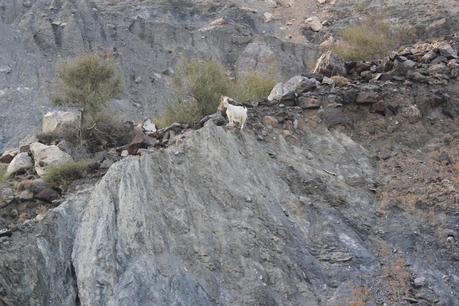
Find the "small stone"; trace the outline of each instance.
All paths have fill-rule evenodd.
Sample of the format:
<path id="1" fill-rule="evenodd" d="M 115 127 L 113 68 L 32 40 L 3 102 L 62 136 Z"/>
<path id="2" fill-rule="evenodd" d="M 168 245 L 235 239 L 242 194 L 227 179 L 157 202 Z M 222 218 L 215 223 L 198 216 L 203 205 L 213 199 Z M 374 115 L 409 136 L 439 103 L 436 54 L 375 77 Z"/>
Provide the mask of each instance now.
<path id="1" fill-rule="evenodd" d="M 0 229 L 0 237 L 8 237 L 12 236 L 12 231 L 8 229 Z"/>
<path id="2" fill-rule="evenodd" d="M 264 18 L 264 22 L 267 23 L 271 22 L 274 18 L 274 15 L 272 14 L 273 13 L 265 12 L 263 16 Z"/>
<path id="3" fill-rule="evenodd" d="M 278 120 L 275 117 L 271 116 L 264 116 L 262 121 L 265 126 L 272 128 L 277 128 L 279 124 Z"/>
<path id="4" fill-rule="evenodd" d="M 36 199 L 49 203 L 51 203 L 59 198 L 59 193 L 53 189 L 51 188 L 47 188 L 43 190 L 36 195 L 35 196 Z"/>
<path id="5" fill-rule="evenodd" d="M 426 283 L 426 278 L 424 277 L 418 277 L 414 279 L 414 286 L 417 288 L 423 287 Z"/>
<path id="6" fill-rule="evenodd" d="M 334 85 L 334 83 L 335 83 L 333 79 L 328 77 L 324 76 L 322 80 L 322 83 L 328 85 Z"/>
<path id="7" fill-rule="evenodd" d="M 29 190 L 25 190 L 23 191 L 18 194 L 18 198 L 21 200 L 29 200 L 33 199 L 34 195 L 32 194 L 34 193 Z"/>
<path id="8" fill-rule="evenodd" d="M 109 159 L 105 159 L 100 165 L 101 170 L 102 169 L 106 169 L 110 168 L 113 163 L 113 161 Z"/>
<path id="9" fill-rule="evenodd" d="M 411 60 L 407 60 L 403 62 L 404 67 L 410 69 L 415 68 L 416 64 L 417 63 Z"/>
<path id="10" fill-rule="evenodd" d="M 18 211 L 16 209 L 12 209 L 9 214 L 10 217 L 12 218 L 16 218 L 18 215 Z"/>
<path id="11" fill-rule="evenodd" d="M 249 196 L 248 195 L 245 199 L 246 202 L 248 203 L 252 203 L 252 198 Z"/>
<path id="12" fill-rule="evenodd" d="M 128 150 L 123 150 L 121 153 L 121 157 L 125 157 L 129 156 L 129 154 Z"/>
<path id="13" fill-rule="evenodd" d="M 316 32 L 320 31 L 322 28 L 323 27 L 321 22 L 319 18 L 316 16 L 312 16 L 314 17 L 310 17 L 305 20 L 306 25 L 313 31 Z"/>
<path id="14" fill-rule="evenodd" d="M 380 97 L 378 93 L 371 91 L 363 91 L 365 92 L 360 92 L 357 97 L 356 102 L 358 104 L 370 104 L 378 102 L 380 99 Z"/>
<path id="15" fill-rule="evenodd" d="M 322 104 L 320 100 L 315 98 L 305 97 L 300 97 L 298 100 L 298 105 L 303 109 L 311 109 L 320 108 L 321 104 Z"/>
<path id="16" fill-rule="evenodd" d="M 445 42 L 443 42 L 438 46 L 438 50 L 441 56 L 444 56 L 449 59 L 454 58 L 458 58 L 457 51 L 453 49 L 451 45 Z"/>
<path id="17" fill-rule="evenodd" d="M 421 61 L 427 63 L 431 62 L 431 61 L 437 57 L 437 53 L 433 50 L 428 51 L 426 54 L 425 54 L 422 56 Z"/>

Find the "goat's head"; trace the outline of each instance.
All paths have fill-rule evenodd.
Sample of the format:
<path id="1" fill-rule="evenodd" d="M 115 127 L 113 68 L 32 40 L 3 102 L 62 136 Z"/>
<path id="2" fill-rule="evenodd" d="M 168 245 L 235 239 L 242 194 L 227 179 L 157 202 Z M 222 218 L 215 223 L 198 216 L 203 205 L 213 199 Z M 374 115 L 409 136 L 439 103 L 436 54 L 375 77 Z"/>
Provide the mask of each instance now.
<path id="1" fill-rule="evenodd" d="M 229 98 L 225 96 L 221 96 L 220 98 L 220 102 L 218 108 L 217 108 L 219 112 L 223 112 L 227 106 L 228 104 L 228 100 Z"/>

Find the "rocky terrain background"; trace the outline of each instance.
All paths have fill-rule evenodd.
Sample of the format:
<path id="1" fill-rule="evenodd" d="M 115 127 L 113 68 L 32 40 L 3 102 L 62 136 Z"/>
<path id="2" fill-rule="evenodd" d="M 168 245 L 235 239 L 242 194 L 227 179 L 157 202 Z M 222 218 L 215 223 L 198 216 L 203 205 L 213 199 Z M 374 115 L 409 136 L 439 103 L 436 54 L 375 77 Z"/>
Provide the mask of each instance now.
<path id="1" fill-rule="evenodd" d="M 41 118 L 52 106 L 49 101 L 50 87 L 54 79 L 55 66 L 61 59 L 77 55 L 88 50 L 95 50 L 103 53 L 116 48 L 127 88 L 126 95 L 111 107 L 127 118 L 136 119 L 157 115 L 174 96 L 169 81 L 178 59 L 184 56 L 189 57 L 211 58 L 223 63 L 237 74 L 247 70 L 269 71 L 274 65 L 282 81 L 311 67 L 320 54 L 318 45 L 369 12 L 383 10 L 388 17 L 414 26 L 419 36 L 428 37 L 450 33 L 459 29 L 457 2 L 453 0 L 430 1 L 426 0 L 412 1 L 360 1 L 338 0 L 319 1 L 313 0 L 220 1 L 214 0 L 192 1 L 188 0 L 170 1 L 139 1 L 78 0 L 72 1 L 50 0 L 0 0 L 0 98 L 0 148 L 16 145 L 18 140 L 33 133 L 33 128 L 39 126 Z M 304 20 L 310 17 L 317 17 L 325 26 L 318 32 L 312 31 L 306 26 Z"/>
<path id="2" fill-rule="evenodd" d="M 62 199 L 46 204 L 40 200 L 20 201 L 16 198 L 0 209 L 0 305 L 427 305 L 459 305 L 458 241 L 459 237 L 459 123 L 459 76 L 457 10 L 453 1 L 440 1 L 433 6 L 430 1 L 367 1 L 370 9 L 385 4 L 389 14 L 431 28 L 424 36 L 448 35 L 440 40 L 409 46 L 379 61 L 344 63 L 324 61 L 316 73 L 311 73 L 306 57 L 318 58 L 318 44 L 351 20 L 351 12 L 356 12 L 355 1 L 331 1 L 248 1 L 240 2 L 195 1 L 191 3 L 179 1 L 10 1 L 1 3 L 2 55 L 5 59 L 0 100 L 9 113 L 2 113 L 2 135 L 4 143 L 30 133 L 31 127 L 49 107 L 47 87 L 52 79 L 55 60 L 101 44 L 101 52 L 116 45 L 129 91 L 124 99 L 113 102 L 122 112 L 140 117 L 159 109 L 171 94 L 168 80 L 177 59 L 177 48 L 190 55 L 217 58 L 236 71 L 246 68 L 265 69 L 268 63 L 279 61 L 285 83 L 279 84 L 265 102 L 249 109 L 249 119 L 244 132 L 222 126 L 227 122 L 219 113 L 208 117 L 194 128 L 176 124 L 153 134 L 147 148 L 129 147 L 124 151 L 141 156 L 113 157 L 103 178 L 89 177 L 73 184 Z M 302 17 L 316 16 L 334 21 L 316 33 L 296 24 L 296 14 Z M 330 78 L 329 70 L 342 71 L 340 78 Z M 212 23 L 224 14 L 228 24 Z M 266 24 L 266 10 L 277 17 Z M 18 218 L 18 211 L 28 211 L 29 218 Z M 47 205 L 49 212 L 35 211 L 40 205 Z M 104 155 L 98 162 L 100 167 L 110 158 Z M 108 28 L 116 29 L 116 40 L 109 34 Z"/>

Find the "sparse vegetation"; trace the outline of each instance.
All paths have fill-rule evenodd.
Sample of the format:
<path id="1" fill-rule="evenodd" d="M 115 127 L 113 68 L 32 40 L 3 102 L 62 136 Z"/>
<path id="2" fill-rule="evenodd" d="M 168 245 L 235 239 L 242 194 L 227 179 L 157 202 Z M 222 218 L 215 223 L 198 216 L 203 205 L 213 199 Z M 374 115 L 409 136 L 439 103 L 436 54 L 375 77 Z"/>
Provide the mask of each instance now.
<path id="1" fill-rule="evenodd" d="M 82 135 L 84 141 L 88 152 L 93 153 L 111 148 L 128 144 L 132 139 L 134 125 L 127 122 L 126 123 L 117 120 L 106 114 L 99 113 L 98 115 L 94 117 L 92 126 L 85 128 Z"/>
<path id="2" fill-rule="evenodd" d="M 257 101 L 265 99 L 276 82 L 274 72 L 264 75 L 259 73 L 251 72 L 245 74 L 237 80 L 232 80 L 228 75 L 223 65 L 213 61 L 195 60 L 183 60 L 178 64 L 176 74 L 174 78 L 174 84 L 179 94 L 179 99 L 169 104 L 163 114 L 154 120 L 158 127 L 164 127 L 176 122 L 191 124 L 199 121 L 202 117 L 216 112 L 221 94 L 222 95 L 230 96 L 240 103 L 248 103 L 251 101 Z"/>
<path id="3" fill-rule="evenodd" d="M 362 285 L 362 286 L 357 287 L 352 290 L 352 298 L 347 304 L 347 306 L 363 306 L 368 305 L 370 298 L 370 290 L 366 285 Z"/>
<path id="4" fill-rule="evenodd" d="M 399 303 L 403 296 L 407 295 L 409 291 L 411 275 L 406 266 L 407 266 L 405 260 L 402 258 L 398 258 L 389 265 L 385 270 L 384 275 L 389 285 L 389 300 L 395 303 Z"/>
<path id="5" fill-rule="evenodd" d="M 365 21 L 347 28 L 341 32 L 340 39 L 332 48 L 336 53 L 344 59 L 352 61 L 367 60 L 371 60 L 385 56 L 397 48 L 403 43 L 408 41 L 412 37 L 412 32 L 407 26 L 395 25 L 384 19 L 384 17 L 378 14 L 369 15 Z"/>
<path id="6" fill-rule="evenodd" d="M 273 68 L 267 75 L 262 74 L 253 72 L 249 72 L 245 74 L 239 79 L 238 79 L 232 88 L 234 92 L 230 95 L 242 103 L 247 103 L 251 101 L 259 102 L 267 97 L 277 82 L 275 77 L 276 73 Z"/>
<path id="7" fill-rule="evenodd" d="M 43 178 L 48 183 L 53 186 L 66 188 L 72 182 L 79 179 L 83 178 L 91 162 L 84 160 L 75 162 L 73 161 L 51 166 L 48 168 L 46 173 Z"/>
<path id="8" fill-rule="evenodd" d="M 7 178 L 6 175 L 7 165 L 1 164 L 0 162 L 0 185 L 1 185 L 5 182 Z"/>
<path id="9" fill-rule="evenodd" d="M 169 126 L 175 122 L 178 122 L 184 124 L 192 124 L 198 121 L 202 116 L 202 114 L 197 106 L 196 102 L 187 103 L 180 99 L 176 101 L 167 105 L 165 110 L 161 116 L 157 117 L 154 121 L 157 126 L 161 128 Z"/>
<path id="10" fill-rule="evenodd" d="M 81 115 L 81 128 L 84 128 L 90 122 L 88 116 L 94 117 L 95 114 L 100 111 L 101 107 L 111 99 L 118 97 L 123 91 L 122 79 L 114 61 L 110 59 L 104 59 L 96 53 L 89 53 L 67 61 L 59 65 L 57 71 L 57 75 L 59 82 L 53 95 L 53 102 L 57 105 L 76 105 L 80 107 Z"/>
<path id="11" fill-rule="evenodd" d="M 79 135 L 80 131 L 77 127 L 70 125 L 62 127 L 59 132 L 43 133 L 38 134 L 37 138 L 40 142 L 48 145 L 55 144 L 62 140 L 73 146 L 79 145 L 89 153 L 93 153 L 115 147 L 121 146 L 127 144 L 132 140 L 133 132 L 133 126 L 127 123 L 123 123 L 106 114 L 98 113 L 100 114 L 95 115 L 92 121 L 92 125 L 85 128 L 81 131 L 81 141 Z"/>

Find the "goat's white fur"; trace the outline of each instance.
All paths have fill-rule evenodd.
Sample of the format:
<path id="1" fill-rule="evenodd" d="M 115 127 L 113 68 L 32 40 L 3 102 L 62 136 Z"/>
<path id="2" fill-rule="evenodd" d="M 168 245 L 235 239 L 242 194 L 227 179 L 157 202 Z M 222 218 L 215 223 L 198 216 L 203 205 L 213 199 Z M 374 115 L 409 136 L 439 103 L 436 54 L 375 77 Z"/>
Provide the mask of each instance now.
<path id="1" fill-rule="evenodd" d="M 235 122 L 240 123 L 241 125 L 241 130 L 243 130 L 245 123 L 247 119 L 247 108 L 245 107 L 230 104 L 229 102 L 230 100 L 235 101 L 229 98 L 230 97 L 223 96 L 222 98 L 221 96 L 221 101 L 218 109 L 221 111 L 226 108 L 226 113 L 229 121 L 228 125 L 233 126 Z"/>

